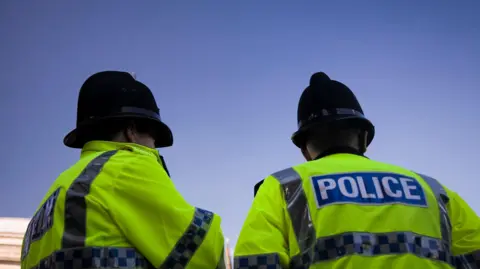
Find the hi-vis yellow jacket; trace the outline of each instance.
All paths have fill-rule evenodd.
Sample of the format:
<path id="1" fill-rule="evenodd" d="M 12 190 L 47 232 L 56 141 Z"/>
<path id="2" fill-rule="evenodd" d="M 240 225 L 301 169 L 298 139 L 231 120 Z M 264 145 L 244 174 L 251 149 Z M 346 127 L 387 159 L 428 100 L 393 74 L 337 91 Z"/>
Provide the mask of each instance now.
<path id="1" fill-rule="evenodd" d="M 157 151 L 134 144 L 99 141 L 93 141 L 86 144 L 77 163 L 60 175 L 50 188 L 29 225 L 22 245 L 21 269 L 32 269 L 67 268 L 71 269 L 102 268 L 182 268 L 203 269 L 224 268 L 223 255 L 224 240 L 220 226 L 220 217 L 209 211 L 194 207 L 185 201 L 175 188 L 162 165 Z"/>
<path id="2" fill-rule="evenodd" d="M 325 268 L 334 269 L 347 268 L 372 269 L 376 268 L 421 269 L 480 268 L 480 220 L 471 208 L 455 193 L 445 188 L 434 179 L 399 167 L 371 160 L 361 156 L 340 153 L 332 155 L 277 172 L 266 178 L 257 193 L 236 245 L 234 260 L 234 268 Z"/>

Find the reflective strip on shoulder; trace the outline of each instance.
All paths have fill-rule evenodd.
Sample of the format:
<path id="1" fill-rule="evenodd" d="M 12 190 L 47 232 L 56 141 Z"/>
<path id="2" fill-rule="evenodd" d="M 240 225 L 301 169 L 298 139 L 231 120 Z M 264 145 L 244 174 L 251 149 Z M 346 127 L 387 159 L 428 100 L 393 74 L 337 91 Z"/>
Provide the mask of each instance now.
<path id="1" fill-rule="evenodd" d="M 234 257 L 234 269 L 244 269 L 259 268 L 278 269 L 282 269 L 280 262 L 280 256 L 276 253 L 272 253 L 270 254 L 254 255 L 242 256 L 238 256 Z"/>
<path id="2" fill-rule="evenodd" d="M 296 257 L 293 257 L 291 262 L 293 266 L 301 262 L 310 264 L 314 249 L 316 234 L 311 218 L 306 195 L 303 188 L 301 176 L 292 168 L 288 168 L 271 175 L 278 180 L 282 186 L 285 196 L 287 207 L 300 252 Z"/>
<path id="3" fill-rule="evenodd" d="M 89 194 L 91 185 L 102 169 L 105 164 L 117 151 L 106 151 L 91 161 L 83 170 L 70 186 L 66 193 L 65 202 L 65 215 L 64 232 L 62 240 L 62 248 L 70 248 L 83 247 L 85 246 L 86 232 L 86 214 L 87 209 L 85 197 Z"/>
<path id="4" fill-rule="evenodd" d="M 437 199 L 439 199 L 441 203 L 447 204 L 449 200 L 447 193 L 445 189 L 439 181 L 431 177 L 418 173 L 417 173 L 429 186 L 430 188 L 434 193 Z"/>
<path id="5" fill-rule="evenodd" d="M 431 177 L 421 174 L 417 173 L 429 186 L 432 191 L 435 195 L 437 202 L 440 214 L 439 218 L 441 230 L 441 234 L 444 247 L 448 252 L 448 257 L 451 257 L 452 235 L 452 229 L 451 222 L 449 217 L 447 208 L 446 206 L 449 200 L 447 193 L 444 187 L 435 179 Z"/>
<path id="6" fill-rule="evenodd" d="M 177 242 L 176 246 L 174 248 L 168 256 L 165 261 L 160 267 L 161 269 L 178 268 L 184 268 L 189 262 L 195 253 L 202 243 L 207 234 L 209 230 L 214 217 L 214 214 L 211 212 L 200 208 L 196 208 L 193 218 L 189 226 L 181 238 Z"/>
<path id="7" fill-rule="evenodd" d="M 89 269 L 93 268 L 100 269 L 116 268 L 125 269 L 131 269 L 144 268 L 148 269 L 153 268 L 145 258 L 134 249 L 130 248 L 95 247 L 80 247 L 61 250 L 56 252 L 44 259 L 37 265 L 30 269 Z"/>

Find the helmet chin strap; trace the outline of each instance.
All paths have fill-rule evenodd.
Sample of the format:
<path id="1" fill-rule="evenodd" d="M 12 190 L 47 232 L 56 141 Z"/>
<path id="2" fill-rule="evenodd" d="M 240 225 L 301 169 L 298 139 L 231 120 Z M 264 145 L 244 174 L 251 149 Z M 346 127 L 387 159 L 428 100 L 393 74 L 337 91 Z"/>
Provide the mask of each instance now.
<path id="1" fill-rule="evenodd" d="M 367 151 L 367 147 L 368 131 L 364 131 L 359 134 L 359 143 L 358 147 L 361 153 L 363 154 Z"/>
<path id="2" fill-rule="evenodd" d="M 306 147 L 302 148 L 301 147 L 301 151 L 304 157 L 307 161 L 309 161 L 313 160 L 313 159 Z"/>
<path id="3" fill-rule="evenodd" d="M 162 155 L 159 154 L 159 158 L 162 165 L 168 176 L 170 177 L 170 174 L 167 167 L 164 159 Z"/>

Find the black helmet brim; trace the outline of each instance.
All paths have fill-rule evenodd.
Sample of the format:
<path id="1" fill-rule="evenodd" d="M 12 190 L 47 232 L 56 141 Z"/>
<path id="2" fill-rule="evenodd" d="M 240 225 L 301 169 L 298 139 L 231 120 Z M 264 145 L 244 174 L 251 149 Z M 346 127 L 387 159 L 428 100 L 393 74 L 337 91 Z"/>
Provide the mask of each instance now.
<path id="1" fill-rule="evenodd" d="M 327 127 L 332 126 L 347 126 L 351 128 L 357 128 L 367 132 L 367 147 L 373 141 L 375 134 L 375 130 L 374 126 L 368 119 L 364 117 L 360 117 L 356 115 L 352 115 L 350 116 L 334 117 L 329 120 L 326 120 L 306 125 L 294 133 L 291 138 L 292 142 L 299 148 L 304 147 L 307 137 L 308 132 L 313 128 L 323 126 Z"/>
<path id="2" fill-rule="evenodd" d="M 64 141 L 64 145 L 68 147 L 73 148 L 81 149 L 87 143 L 89 138 L 84 135 L 86 130 L 90 130 L 99 124 L 115 119 L 140 119 L 147 120 L 151 121 L 152 130 L 154 131 L 155 147 L 158 148 L 162 148 L 169 147 L 173 145 L 173 135 L 171 129 L 164 123 L 160 120 L 154 117 L 149 117 L 148 115 L 132 114 L 119 114 L 95 119 L 95 120 L 80 125 L 75 129 L 70 132 L 65 136 Z"/>

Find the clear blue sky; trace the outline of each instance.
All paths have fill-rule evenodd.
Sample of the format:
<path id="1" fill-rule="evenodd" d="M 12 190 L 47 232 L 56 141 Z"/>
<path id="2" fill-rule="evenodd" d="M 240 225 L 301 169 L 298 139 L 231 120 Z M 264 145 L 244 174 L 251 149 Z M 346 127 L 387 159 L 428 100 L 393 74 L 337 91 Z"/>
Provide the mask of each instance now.
<path id="1" fill-rule="evenodd" d="M 464 197 L 476 211 L 480 213 L 479 182 L 476 172 L 479 162 L 478 111 L 480 76 L 480 1 L 340 1 L 336 4 L 328 4 L 324 1 L 299 1 L 286 4 L 275 1 L 161 1 L 135 4 L 124 1 L 6 1 L 0 1 L 0 32 L 1 132 L 0 147 L 6 150 L 2 155 L 1 165 L 0 216 L 30 217 L 55 177 L 79 158 L 79 152 L 62 146 L 63 136 L 74 127 L 78 89 L 88 76 L 96 71 L 117 69 L 137 72 L 137 78 L 148 85 L 156 96 L 163 117 L 175 134 L 174 147 L 160 151 L 165 156 L 174 181 L 180 191 L 192 204 L 215 211 L 222 216 L 225 235 L 235 240 L 251 203 L 253 185 L 269 174 L 303 161 L 300 153 L 289 140 L 296 127 L 297 100 L 313 72 L 324 71 L 330 76 L 347 84 L 358 96 L 367 115 L 376 125 L 377 133 L 368 155 L 372 158 L 405 166 L 435 177 Z"/>

